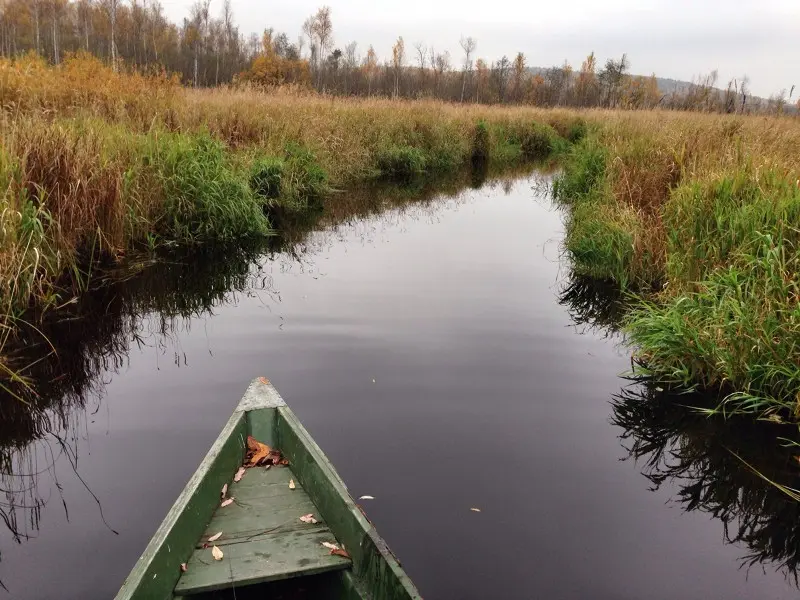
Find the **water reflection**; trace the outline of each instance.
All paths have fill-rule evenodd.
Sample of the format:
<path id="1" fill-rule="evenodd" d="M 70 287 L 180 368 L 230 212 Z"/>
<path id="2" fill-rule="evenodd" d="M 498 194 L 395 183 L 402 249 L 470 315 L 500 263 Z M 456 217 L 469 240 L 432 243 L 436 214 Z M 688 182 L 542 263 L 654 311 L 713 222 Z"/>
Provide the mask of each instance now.
<path id="1" fill-rule="evenodd" d="M 17 544 L 35 536 L 47 504 L 60 504 L 69 519 L 69 509 L 61 491 L 60 475 L 65 468 L 83 484 L 78 468 L 78 443 L 87 423 L 97 415 L 109 377 L 126 367 L 130 351 L 135 347 L 155 346 L 179 365 L 185 361 L 178 338 L 196 317 L 213 315 L 220 306 L 236 302 L 241 295 L 258 296 L 265 301 L 280 301 L 280 291 L 274 288 L 268 265 L 281 262 L 281 269 L 303 269 L 309 253 L 309 233 L 331 229 L 392 210 L 397 218 L 409 211 L 423 211 L 432 203 L 457 199 L 464 189 L 503 185 L 531 172 L 531 167 L 499 173 L 485 171 L 460 173 L 436 180 L 415 180 L 398 184 L 377 184 L 339 193 L 309 213 L 278 215 L 283 234 L 254 244 L 204 248 L 188 253 L 175 252 L 157 257 L 144 256 L 94 279 L 94 289 L 56 313 L 28 316 L 23 326 L 6 349 L 10 363 L 20 372 L 26 383 L 7 383 L 9 389 L 0 393 L 0 516 Z M 86 484 L 87 502 L 97 502 L 97 517 L 103 521 L 102 506 Z"/>
<path id="2" fill-rule="evenodd" d="M 691 407 L 708 405 L 708 399 L 695 395 L 679 395 L 645 383 L 623 389 L 614 399 L 612 423 L 624 430 L 620 437 L 631 458 L 642 464 L 642 472 L 652 484 L 654 490 L 667 486 L 677 490 L 673 498 L 687 511 L 702 511 L 722 521 L 725 541 L 748 549 L 741 559 L 744 567 L 771 565 L 797 583 L 800 558 L 800 504 L 765 479 L 795 488 L 800 487 L 800 472 L 796 453 L 778 442 L 778 436 L 785 435 L 785 428 L 774 424 L 742 419 L 709 418 Z"/>
<path id="3" fill-rule="evenodd" d="M 612 335 L 618 332 L 620 321 L 625 309 L 624 301 L 616 286 L 610 282 L 594 279 L 589 277 L 573 275 L 567 278 L 560 288 L 559 303 L 567 308 L 568 313 L 574 324 L 582 331 L 590 331 L 604 335 Z"/>
<path id="4" fill-rule="evenodd" d="M 642 474 L 650 481 L 652 492 L 664 488 L 672 493 L 672 500 L 688 511 L 704 512 L 722 521 L 724 541 L 747 549 L 741 558 L 743 568 L 770 566 L 783 573 L 797 585 L 800 560 L 800 504 L 770 482 L 797 489 L 800 485 L 800 470 L 798 449 L 786 444 L 787 427 L 767 422 L 755 422 L 751 419 L 709 417 L 701 410 L 715 407 L 720 399 L 696 393 L 689 394 L 663 388 L 650 382 L 633 380 L 612 399 L 612 423 L 623 430 L 619 437 L 631 460 L 642 466 Z M 606 283 L 583 277 L 570 277 L 561 289 L 560 302 L 567 308 L 575 324 L 589 330 L 616 334 L 626 306 L 621 297 Z"/>

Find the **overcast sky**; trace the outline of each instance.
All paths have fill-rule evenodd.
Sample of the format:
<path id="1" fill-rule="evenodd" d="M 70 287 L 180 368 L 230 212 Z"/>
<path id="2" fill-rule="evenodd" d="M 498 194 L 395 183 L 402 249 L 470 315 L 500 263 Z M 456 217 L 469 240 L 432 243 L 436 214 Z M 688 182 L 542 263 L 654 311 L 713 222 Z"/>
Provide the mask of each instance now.
<path id="1" fill-rule="evenodd" d="M 330 0 L 336 47 L 356 40 L 361 54 L 373 43 L 381 61 L 386 58 L 396 37 L 402 34 L 411 60 L 415 42 L 424 42 L 440 51 L 449 50 L 455 65 L 460 59 L 459 39 L 463 35 L 477 38 L 478 56 L 490 61 L 522 50 L 531 66 L 551 66 L 567 60 L 577 68 L 588 53 L 594 51 L 601 62 L 627 52 L 633 73 L 689 80 L 696 75 L 718 69 L 721 84 L 747 73 L 750 77 L 752 92 L 764 97 L 800 82 L 800 0 L 549 0 L 545 1 L 495 0 L 479 3 L 451 0 Z M 295 40 L 305 19 L 324 3 L 318 0 L 232 0 L 237 21 L 244 35 L 272 26 Z M 186 15 L 193 0 L 162 0 L 167 15 L 177 23 Z M 219 14 L 223 0 L 212 0 L 212 13 Z"/>

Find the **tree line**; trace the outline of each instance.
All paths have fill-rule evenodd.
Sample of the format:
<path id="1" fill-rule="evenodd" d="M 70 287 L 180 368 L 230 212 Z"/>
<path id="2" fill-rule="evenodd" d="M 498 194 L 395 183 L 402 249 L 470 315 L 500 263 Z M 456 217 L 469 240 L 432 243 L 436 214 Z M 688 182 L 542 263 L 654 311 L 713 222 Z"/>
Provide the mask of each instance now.
<path id="1" fill-rule="evenodd" d="M 185 83 L 201 87 L 246 81 L 266 86 L 291 84 L 310 87 L 324 93 L 348 96 L 382 96 L 396 98 L 432 98 L 455 102 L 533 104 L 539 106 L 556 106 L 640 109 L 657 107 L 723 112 L 784 112 L 793 98 L 794 87 L 764 100 L 750 95 L 748 77 L 737 78 L 718 88 L 717 72 L 696 78 L 691 84 L 666 92 L 660 88 L 656 76 L 632 76 L 627 55 L 602 62 L 591 52 L 576 70 L 568 62 L 548 68 L 532 68 L 523 52 L 489 61 L 478 56 L 478 41 L 472 37 L 461 38 L 459 57 L 419 41 L 409 45 L 402 36 L 396 39 L 389 56 L 382 59 L 370 45 L 362 55 L 355 41 L 336 46 L 331 8 L 324 6 L 306 19 L 297 38 L 269 29 L 245 36 L 235 24 L 230 0 L 224 0 L 219 15 L 211 15 L 210 0 L 197 0 L 180 25 L 167 20 L 159 0 L 0 0 L 0 54 L 7 57 L 33 51 L 57 65 L 68 52 L 86 51 L 117 66 L 141 69 L 157 68 L 180 74 Z"/>

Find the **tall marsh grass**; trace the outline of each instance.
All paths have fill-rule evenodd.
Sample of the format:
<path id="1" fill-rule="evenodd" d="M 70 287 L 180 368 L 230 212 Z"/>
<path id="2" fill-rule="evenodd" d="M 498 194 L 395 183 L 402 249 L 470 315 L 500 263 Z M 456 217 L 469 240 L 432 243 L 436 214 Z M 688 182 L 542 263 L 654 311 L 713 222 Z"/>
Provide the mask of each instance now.
<path id="1" fill-rule="evenodd" d="M 556 198 L 570 208 L 565 244 L 577 273 L 611 281 L 624 292 L 634 294 L 634 308 L 624 319 L 624 328 L 645 374 L 669 384 L 723 391 L 724 399 L 718 410 L 727 413 L 749 412 L 761 417 L 779 418 L 777 413 L 800 421 L 800 171 L 800 121 L 760 117 L 715 116 L 699 114 L 644 113 L 629 115 L 609 114 L 569 151 L 554 189 Z"/>

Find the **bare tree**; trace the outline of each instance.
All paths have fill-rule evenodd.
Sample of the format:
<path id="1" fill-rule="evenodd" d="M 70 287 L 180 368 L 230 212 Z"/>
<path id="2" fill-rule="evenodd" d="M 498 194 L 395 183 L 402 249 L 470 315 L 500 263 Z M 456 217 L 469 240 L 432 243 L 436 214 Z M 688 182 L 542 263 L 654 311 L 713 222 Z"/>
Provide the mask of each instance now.
<path id="1" fill-rule="evenodd" d="M 445 73 L 449 72 L 451 68 L 450 55 L 447 50 L 443 53 L 435 54 L 434 61 L 435 88 L 434 93 L 435 96 L 439 96 L 441 83 L 444 77 Z"/>
<path id="2" fill-rule="evenodd" d="M 405 44 L 402 36 L 400 36 L 392 48 L 392 65 L 394 77 L 394 82 L 393 95 L 395 98 L 399 95 L 400 79 L 405 60 Z"/>
<path id="3" fill-rule="evenodd" d="M 427 48 L 423 42 L 416 42 L 414 45 L 417 55 L 417 61 L 419 70 L 418 75 L 418 92 L 420 95 L 423 93 L 425 85 L 425 72 L 427 57 Z"/>
<path id="4" fill-rule="evenodd" d="M 471 37 L 463 38 L 460 39 L 460 45 L 464 53 L 464 57 L 462 75 L 462 81 L 460 102 L 464 103 L 464 99 L 467 82 L 467 78 L 471 73 L 473 64 L 472 63 L 472 56 L 477 47 L 477 43 L 475 39 Z"/>
<path id="5" fill-rule="evenodd" d="M 311 29 L 312 34 L 316 36 L 318 43 L 318 54 L 317 59 L 322 66 L 322 61 L 333 43 L 333 28 L 331 16 L 331 9 L 327 6 L 322 6 L 312 18 Z M 318 86 L 321 86 L 322 82 L 323 68 L 318 68 Z"/>

